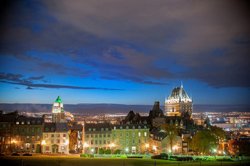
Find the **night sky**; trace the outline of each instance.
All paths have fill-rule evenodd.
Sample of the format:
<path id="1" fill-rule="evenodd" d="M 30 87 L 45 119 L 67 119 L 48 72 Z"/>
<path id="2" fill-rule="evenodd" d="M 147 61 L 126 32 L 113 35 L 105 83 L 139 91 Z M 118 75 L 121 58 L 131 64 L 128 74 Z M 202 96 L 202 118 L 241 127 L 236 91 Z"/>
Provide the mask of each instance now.
<path id="1" fill-rule="evenodd" d="M 193 99 L 195 104 L 250 104 L 250 28 L 249 5 L 245 1 L 215 0 L 190 1 L 186 0 L 179 1 L 153 0 L 79 0 L 15 0 L 0 1 L 0 103 L 52 103 L 59 94 L 64 103 L 72 104 L 77 103 L 106 103 L 129 104 L 153 104 L 157 99 L 162 104 L 173 88 L 183 83 L 184 88 Z"/>

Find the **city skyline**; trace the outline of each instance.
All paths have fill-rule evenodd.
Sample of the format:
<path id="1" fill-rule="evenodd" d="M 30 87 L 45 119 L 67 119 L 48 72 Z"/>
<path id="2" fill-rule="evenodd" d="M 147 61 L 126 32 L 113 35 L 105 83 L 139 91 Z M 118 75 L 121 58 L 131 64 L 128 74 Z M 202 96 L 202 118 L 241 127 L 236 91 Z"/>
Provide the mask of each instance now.
<path id="1" fill-rule="evenodd" d="M 51 103 L 57 96 L 61 96 L 65 104 L 90 103 L 139 104 L 151 105 L 155 100 L 163 104 L 165 99 L 171 92 L 173 88 L 183 84 L 186 91 L 193 100 L 194 104 L 249 104 L 250 92 L 249 56 L 250 52 L 249 41 L 249 12 L 244 1 L 159 1 L 155 3 L 148 1 L 114 1 L 110 0 L 101 2 L 93 1 L 77 1 L 72 2 L 65 0 L 59 2 L 51 0 L 39 1 L 3 1 L 1 5 L 0 38 L 0 103 Z"/>

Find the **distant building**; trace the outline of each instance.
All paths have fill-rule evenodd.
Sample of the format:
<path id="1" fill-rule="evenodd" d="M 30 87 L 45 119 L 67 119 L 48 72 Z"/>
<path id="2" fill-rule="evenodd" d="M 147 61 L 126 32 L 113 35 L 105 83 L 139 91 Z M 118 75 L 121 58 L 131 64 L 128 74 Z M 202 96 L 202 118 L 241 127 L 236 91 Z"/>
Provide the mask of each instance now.
<path id="1" fill-rule="evenodd" d="M 58 96 L 54 103 L 52 107 L 52 122 L 55 123 L 64 123 L 66 122 L 64 109 L 63 107 L 63 103 L 60 97 L 61 96 Z"/>
<path id="2" fill-rule="evenodd" d="M 69 152 L 69 132 L 68 134 L 69 129 L 67 123 L 46 123 L 44 124 L 43 133 L 42 148 L 42 153 L 55 153 L 68 154 Z"/>
<path id="3" fill-rule="evenodd" d="M 188 95 L 184 89 L 182 85 L 179 87 L 174 88 L 169 96 L 165 101 L 165 115 L 168 116 L 181 116 L 190 117 L 192 116 L 193 106 L 192 100 Z"/>

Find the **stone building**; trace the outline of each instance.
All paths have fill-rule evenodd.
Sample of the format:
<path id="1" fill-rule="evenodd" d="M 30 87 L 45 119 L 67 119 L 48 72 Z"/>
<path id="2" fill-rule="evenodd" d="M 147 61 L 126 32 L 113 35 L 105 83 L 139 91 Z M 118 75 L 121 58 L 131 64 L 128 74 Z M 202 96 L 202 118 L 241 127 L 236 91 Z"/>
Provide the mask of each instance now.
<path id="1" fill-rule="evenodd" d="M 111 146 L 112 140 L 111 135 L 112 137 L 112 133 L 111 131 L 113 126 L 111 125 L 113 124 L 105 123 L 87 123 L 85 124 L 84 125 L 84 132 L 83 136 L 84 138 L 83 149 L 84 153 L 99 153 L 99 150 L 102 149 L 109 149 Z"/>
<path id="2" fill-rule="evenodd" d="M 69 152 L 69 135 L 68 131 L 69 131 L 67 123 L 45 123 L 44 125 L 43 132 L 43 136 L 41 144 L 42 144 L 42 153 L 55 153 L 68 154 Z"/>
<path id="3" fill-rule="evenodd" d="M 149 138 L 149 126 L 146 124 L 140 123 L 142 124 L 130 124 L 114 125 L 112 131 L 112 141 L 115 149 L 119 149 L 121 152 L 122 153 L 134 153 L 132 154 L 139 153 L 146 153 L 148 148 L 147 146 Z"/>
<path id="4" fill-rule="evenodd" d="M 12 142 L 16 143 L 15 144 L 15 151 L 20 152 L 20 151 L 32 153 L 40 153 L 41 151 L 41 143 L 43 126 L 44 122 L 43 118 L 39 118 L 22 116 L 18 116 L 15 121 L 15 123 L 13 127 L 13 133 Z"/>
<path id="5" fill-rule="evenodd" d="M 178 87 L 174 88 L 169 96 L 165 101 L 165 115 L 168 116 L 187 116 L 191 117 L 192 116 L 193 106 L 192 100 L 188 95 L 184 89 L 182 84 L 180 87 Z"/>

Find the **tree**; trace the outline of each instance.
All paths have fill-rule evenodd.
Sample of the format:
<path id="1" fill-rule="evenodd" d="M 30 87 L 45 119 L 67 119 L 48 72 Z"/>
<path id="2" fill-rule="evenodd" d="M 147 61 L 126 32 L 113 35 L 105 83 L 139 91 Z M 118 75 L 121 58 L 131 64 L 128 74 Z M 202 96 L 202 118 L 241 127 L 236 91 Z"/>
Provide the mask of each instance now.
<path id="1" fill-rule="evenodd" d="M 178 131 L 177 130 L 176 126 L 173 124 L 164 124 L 163 126 L 162 124 L 162 129 L 166 131 L 168 140 L 169 140 L 171 152 L 173 152 L 173 145 L 177 138 Z"/>
<path id="2" fill-rule="evenodd" d="M 225 139 L 226 135 L 225 131 L 221 128 L 216 126 L 210 126 L 210 129 L 212 133 L 216 136 L 217 141 L 220 141 Z"/>
<path id="3" fill-rule="evenodd" d="M 191 146 L 192 150 L 203 154 L 209 154 L 212 148 L 216 147 L 217 143 L 217 140 L 215 135 L 209 130 L 202 130 L 197 132 L 192 139 L 191 144 Z"/>
<path id="4" fill-rule="evenodd" d="M 69 133 L 69 149 L 72 153 L 75 149 L 75 148 L 77 145 L 78 134 L 76 130 L 70 130 Z"/>

